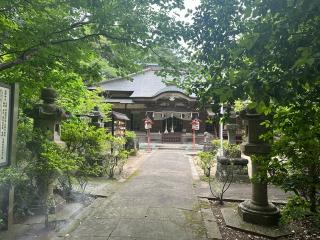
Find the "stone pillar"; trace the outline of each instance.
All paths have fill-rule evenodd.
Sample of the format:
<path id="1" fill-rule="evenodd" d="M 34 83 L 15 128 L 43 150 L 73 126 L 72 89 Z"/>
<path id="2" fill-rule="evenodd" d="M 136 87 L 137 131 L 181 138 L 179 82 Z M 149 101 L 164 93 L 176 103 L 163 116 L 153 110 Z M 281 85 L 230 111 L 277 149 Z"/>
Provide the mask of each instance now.
<path id="1" fill-rule="evenodd" d="M 237 128 L 236 119 L 236 114 L 233 112 L 232 112 L 230 117 L 229 122 L 226 126 L 228 136 L 228 140 L 229 144 L 236 144 L 236 132 Z"/>
<path id="2" fill-rule="evenodd" d="M 251 200 L 247 200 L 239 204 L 238 209 L 239 214 L 244 221 L 255 224 L 269 226 L 276 225 L 278 222 L 280 216 L 279 211 L 273 204 L 268 202 L 267 183 L 266 181 L 262 181 L 258 182 L 252 182 L 252 196 Z M 266 118 L 265 116 L 255 113 L 251 113 L 247 111 L 243 113 L 243 118 L 247 119 L 248 123 L 248 142 L 242 143 L 241 148 L 244 154 L 250 156 L 254 156 L 260 158 L 266 158 L 270 152 L 270 146 L 258 137 L 267 131 L 261 124 Z M 252 163 L 252 175 L 255 176 L 259 169 L 259 163 L 253 160 Z M 266 172 L 261 174 L 266 178 Z"/>

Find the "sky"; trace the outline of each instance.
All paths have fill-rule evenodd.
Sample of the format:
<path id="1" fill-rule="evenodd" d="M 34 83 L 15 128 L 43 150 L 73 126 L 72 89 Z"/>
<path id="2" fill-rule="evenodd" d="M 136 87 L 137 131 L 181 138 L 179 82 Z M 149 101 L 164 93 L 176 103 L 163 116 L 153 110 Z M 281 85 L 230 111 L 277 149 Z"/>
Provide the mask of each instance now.
<path id="1" fill-rule="evenodd" d="M 185 7 L 188 9 L 189 7 L 189 9 L 193 9 L 194 10 L 196 6 L 198 6 L 200 4 L 200 0 L 185 0 L 184 3 L 185 3 Z"/>
<path id="2" fill-rule="evenodd" d="M 187 13 L 187 9 L 195 10 L 196 7 L 200 4 L 200 0 L 184 0 L 185 9 L 181 11 L 178 12 L 180 16 L 181 17 L 177 17 L 178 20 L 186 21 L 187 22 L 191 22 L 191 16 L 190 16 L 187 18 L 185 18 L 185 16 Z"/>

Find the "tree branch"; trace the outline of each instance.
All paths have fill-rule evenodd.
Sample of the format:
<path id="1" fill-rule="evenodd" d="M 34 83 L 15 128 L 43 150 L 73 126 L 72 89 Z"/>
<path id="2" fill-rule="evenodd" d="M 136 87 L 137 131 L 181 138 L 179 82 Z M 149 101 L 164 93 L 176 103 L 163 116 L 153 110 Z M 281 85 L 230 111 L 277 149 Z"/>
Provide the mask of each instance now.
<path id="1" fill-rule="evenodd" d="M 5 63 L 1 63 L 0 66 L 0 71 L 2 71 L 23 63 L 30 59 L 30 58 L 40 50 L 44 48 L 48 47 L 51 45 L 58 45 L 60 44 L 73 42 L 82 41 L 86 39 L 96 37 L 103 36 L 109 39 L 127 42 L 131 39 L 112 36 L 106 33 L 93 33 L 95 34 L 90 34 L 77 38 L 70 38 L 52 41 L 51 41 L 47 43 L 42 43 L 32 46 L 27 49 L 23 51 L 18 51 L 15 53 L 21 52 L 21 54 L 15 59 L 11 61 Z"/>

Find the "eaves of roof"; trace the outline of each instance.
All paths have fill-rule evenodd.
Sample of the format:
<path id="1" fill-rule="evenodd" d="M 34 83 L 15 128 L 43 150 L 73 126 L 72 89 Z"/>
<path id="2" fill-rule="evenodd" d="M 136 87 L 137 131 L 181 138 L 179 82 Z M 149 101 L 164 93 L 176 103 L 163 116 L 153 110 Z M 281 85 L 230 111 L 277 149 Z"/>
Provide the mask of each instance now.
<path id="1" fill-rule="evenodd" d="M 130 74 L 126 75 L 128 76 L 122 77 L 113 78 L 111 79 L 102 81 L 98 83 L 99 85 L 104 83 L 109 82 L 121 80 L 128 80 L 133 77 L 137 75 L 142 74 L 144 73 L 152 70 L 152 68 L 148 68 L 144 69 L 140 71 Z"/>
<path id="2" fill-rule="evenodd" d="M 134 100 L 135 101 L 142 101 L 146 100 L 151 101 L 156 98 L 162 94 L 167 93 L 176 93 L 184 95 L 185 97 L 191 101 L 195 101 L 197 100 L 196 97 L 186 95 L 186 94 L 180 91 L 168 91 L 166 92 L 160 93 L 156 95 L 148 97 L 132 97 L 130 98 Z"/>

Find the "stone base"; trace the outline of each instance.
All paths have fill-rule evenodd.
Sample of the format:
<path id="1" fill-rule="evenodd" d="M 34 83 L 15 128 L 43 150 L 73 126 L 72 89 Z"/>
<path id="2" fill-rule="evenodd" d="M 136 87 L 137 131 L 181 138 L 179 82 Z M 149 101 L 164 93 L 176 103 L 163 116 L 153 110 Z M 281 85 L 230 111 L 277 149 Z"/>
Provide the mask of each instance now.
<path id="1" fill-rule="evenodd" d="M 222 208 L 221 211 L 224 219 L 227 226 L 241 230 L 272 238 L 277 238 L 282 236 L 286 236 L 292 234 L 291 230 L 288 227 L 284 226 L 261 226 L 245 222 L 241 217 L 238 212 L 236 208 Z"/>
<path id="2" fill-rule="evenodd" d="M 265 226 L 276 226 L 278 223 L 280 216 L 280 212 L 278 208 L 272 204 L 270 202 L 268 206 L 260 206 L 253 204 L 251 200 L 247 200 L 239 204 L 238 208 L 238 212 L 242 219 L 246 222 Z"/>

